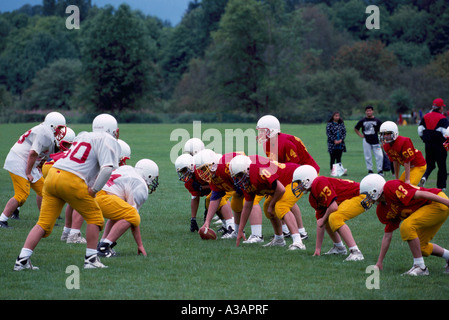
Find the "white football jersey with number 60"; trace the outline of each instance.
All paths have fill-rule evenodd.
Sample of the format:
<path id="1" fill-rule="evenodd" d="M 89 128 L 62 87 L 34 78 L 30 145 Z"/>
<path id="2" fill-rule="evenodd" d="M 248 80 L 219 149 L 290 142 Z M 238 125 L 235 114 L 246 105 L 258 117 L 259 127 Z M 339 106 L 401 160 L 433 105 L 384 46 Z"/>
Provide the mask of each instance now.
<path id="1" fill-rule="evenodd" d="M 57 161 L 53 167 L 67 171 L 72 173 L 83 179 L 89 187 L 92 187 L 99 172 L 101 167 L 108 166 L 112 166 L 114 169 L 117 168 L 119 163 L 120 147 L 116 139 L 106 132 L 86 132 L 77 137 L 65 157 Z"/>

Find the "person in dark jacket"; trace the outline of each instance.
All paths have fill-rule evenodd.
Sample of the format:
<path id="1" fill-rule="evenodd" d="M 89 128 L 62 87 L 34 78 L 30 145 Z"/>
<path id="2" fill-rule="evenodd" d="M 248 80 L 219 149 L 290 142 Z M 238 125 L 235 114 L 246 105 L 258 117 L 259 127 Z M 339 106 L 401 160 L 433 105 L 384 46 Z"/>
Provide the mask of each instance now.
<path id="1" fill-rule="evenodd" d="M 443 99 L 438 98 L 433 101 L 432 110 L 423 117 L 418 126 L 418 134 L 425 144 L 425 155 L 427 164 L 427 168 L 420 182 L 419 186 L 423 186 L 434 169 L 438 166 L 437 183 L 437 188 L 442 189 L 446 189 L 447 169 L 446 165 L 447 153 L 443 145 L 445 138 L 444 136 L 449 125 L 449 122 L 442 112 L 445 106 Z"/>
<path id="2" fill-rule="evenodd" d="M 346 136 L 346 130 L 344 122 L 340 116 L 340 112 L 334 112 L 332 116 L 328 121 L 326 128 L 328 151 L 330 155 L 330 163 L 331 175 L 336 176 L 336 175 L 333 171 L 334 164 L 341 164 L 342 153 L 346 152 L 346 148 L 344 140 Z"/>

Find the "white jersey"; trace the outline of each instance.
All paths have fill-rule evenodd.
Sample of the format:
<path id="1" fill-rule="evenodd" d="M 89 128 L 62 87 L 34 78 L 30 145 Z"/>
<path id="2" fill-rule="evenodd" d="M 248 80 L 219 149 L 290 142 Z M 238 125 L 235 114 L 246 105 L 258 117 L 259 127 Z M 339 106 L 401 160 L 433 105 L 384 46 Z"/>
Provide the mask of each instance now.
<path id="1" fill-rule="evenodd" d="M 57 161 L 53 167 L 56 168 L 73 173 L 85 181 L 88 186 L 92 187 L 100 170 L 101 167 L 110 166 L 117 169 L 119 162 L 120 147 L 116 139 L 113 138 L 110 134 L 103 132 L 87 132 L 80 135 L 76 138 L 65 157 Z"/>
<path id="2" fill-rule="evenodd" d="M 33 183 L 42 177 L 42 173 L 36 167 L 43 161 L 47 159 L 50 154 L 54 153 L 55 149 L 55 139 L 54 134 L 50 127 L 44 124 L 40 124 L 32 128 L 22 135 L 10 150 L 5 161 L 4 168 L 5 169 L 12 173 L 27 179 L 25 172 L 30 151 L 30 150 L 34 150 L 38 155 L 32 169 L 31 174 L 33 177 Z"/>
<path id="3" fill-rule="evenodd" d="M 133 167 L 128 165 L 124 165 L 113 171 L 112 175 L 106 184 L 103 188 L 103 190 L 109 193 L 117 196 L 131 205 L 138 210 L 144 204 L 148 197 L 148 187 L 145 181 L 139 173 Z"/>

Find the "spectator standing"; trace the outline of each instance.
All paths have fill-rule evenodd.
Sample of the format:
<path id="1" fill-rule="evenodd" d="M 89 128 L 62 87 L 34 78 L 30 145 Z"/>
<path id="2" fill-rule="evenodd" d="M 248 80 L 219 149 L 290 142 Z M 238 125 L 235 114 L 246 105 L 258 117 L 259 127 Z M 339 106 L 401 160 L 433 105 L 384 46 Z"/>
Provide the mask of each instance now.
<path id="1" fill-rule="evenodd" d="M 434 169 L 438 166 L 437 181 L 436 186 L 440 189 L 446 189 L 447 169 L 446 164 L 447 156 L 447 152 L 443 144 L 446 140 L 444 136 L 449 125 L 449 122 L 443 112 L 445 105 L 443 99 L 439 98 L 433 100 L 432 111 L 426 114 L 421 120 L 418 127 L 418 134 L 425 144 L 425 157 L 427 164 L 427 168 L 418 186 L 423 186 Z"/>
<path id="2" fill-rule="evenodd" d="M 368 173 L 373 173 L 373 168 L 372 155 L 374 154 L 378 174 L 383 175 L 383 154 L 382 149 L 380 145 L 378 135 L 380 127 L 382 122 L 374 116 L 374 110 L 373 106 L 369 105 L 365 107 L 365 117 L 358 122 L 354 128 L 355 132 L 363 139 L 363 147 L 365 160 Z"/>
<path id="3" fill-rule="evenodd" d="M 326 128 L 327 139 L 328 151 L 330 155 L 330 164 L 331 176 L 337 176 L 337 167 L 342 166 L 341 161 L 343 152 L 346 152 L 346 148 L 344 140 L 346 136 L 346 130 L 344 122 L 340 116 L 340 112 L 334 112 L 332 116 L 328 121 Z M 335 164 L 335 170 L 333 168 Z M 341 171 L 345 173 L 345 170 Z"/>

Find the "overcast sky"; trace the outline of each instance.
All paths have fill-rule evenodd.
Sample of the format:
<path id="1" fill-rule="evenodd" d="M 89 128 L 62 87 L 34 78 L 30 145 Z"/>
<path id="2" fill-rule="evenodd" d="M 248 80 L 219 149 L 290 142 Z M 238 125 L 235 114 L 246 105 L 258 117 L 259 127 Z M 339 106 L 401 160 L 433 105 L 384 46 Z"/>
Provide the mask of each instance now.
<path id="1" fill-rule="evenodd" d="M 125 3 L 129 4 L 131 8 L 140 10 L 145 14 L 159 17 L 161 19 L 170 21 L 173 26 L 179 23 L 186 10 L 190 0 L 92 0 L 92 5 L 96 5 L 99 7 L 103 7 L 107 4 L 112 4 L 116 9 L 120 4 Z M 0 0 L 0 12 L 12 11 L 19 8 L 25 4 L 36 5 L 42 4 L 44 0 Z"/>

